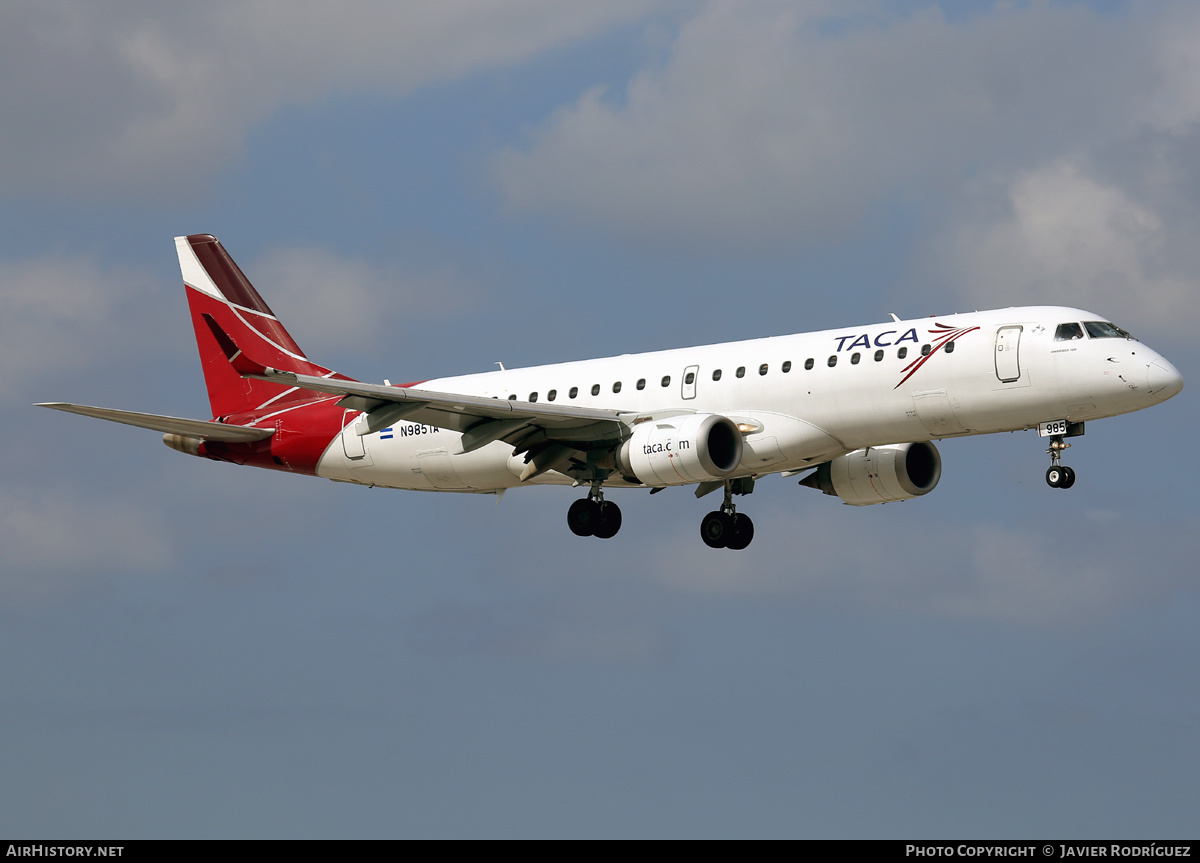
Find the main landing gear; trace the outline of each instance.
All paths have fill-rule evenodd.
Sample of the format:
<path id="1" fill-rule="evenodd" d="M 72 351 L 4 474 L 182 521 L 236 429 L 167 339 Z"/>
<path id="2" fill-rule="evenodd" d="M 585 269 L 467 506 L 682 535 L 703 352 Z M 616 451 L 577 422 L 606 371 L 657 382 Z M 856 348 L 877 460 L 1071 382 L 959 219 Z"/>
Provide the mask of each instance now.
<path id="1" fill-rule="evenodd" d="M 569 508 L 567 519 L 570 530 L 577 536 L 594 536 L 605 539 L 615 536 L 622 524 L 621 511 L 615 503 L 604 500 L 602 488 L 598 482 L 593 485 L 588 497 L 574 502 Z"/>
<path id="2" fill-rule="evenodd" d="M 1053 435 L 1051 439 L 1047 452 L 1051 457 L 1052 465 L 1046 472 L 1046 483 L 1053 488 L 1069 489 L 1074 485 L 1076 477 L 1074 470 L 1060 464 L 1061 452 L 1072 445 L 1065 442 L 1063 435 Z"/>
<path id="3" fill-rule="evenodd" d="M 727 548 L 735 550 L 745 549 L 754 537 L 754 525 L 749 516 L 736 513 L 736 507 L 732 501 L 732 489 L 728 480 L 725 484 L 724 500 L 719 510 L 708 513 L 702 520 L 700 530 L 704 543 L 711 548 Z"/>

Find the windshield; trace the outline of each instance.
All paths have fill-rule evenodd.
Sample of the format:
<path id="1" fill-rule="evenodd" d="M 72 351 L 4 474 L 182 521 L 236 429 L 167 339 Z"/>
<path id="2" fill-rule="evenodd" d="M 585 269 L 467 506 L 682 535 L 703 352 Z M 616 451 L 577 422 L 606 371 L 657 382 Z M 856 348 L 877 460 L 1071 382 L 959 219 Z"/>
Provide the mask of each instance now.
<path id="1" fill-rule="evenodd" d="M 1122 338 L 1131 339 L 1132 337 L 1128 332 L 1108 322 L 1089 321 L 1083 323 L 1090 338 Z"/>
<path id="2" fill-rule="evenodd" d="M 1055 341 L 1063 341 L 1074 340 L 1083 338 L 1083 331 L 1078 323 L 1063 323 L 1058 326 L 1055 336 Z"/>

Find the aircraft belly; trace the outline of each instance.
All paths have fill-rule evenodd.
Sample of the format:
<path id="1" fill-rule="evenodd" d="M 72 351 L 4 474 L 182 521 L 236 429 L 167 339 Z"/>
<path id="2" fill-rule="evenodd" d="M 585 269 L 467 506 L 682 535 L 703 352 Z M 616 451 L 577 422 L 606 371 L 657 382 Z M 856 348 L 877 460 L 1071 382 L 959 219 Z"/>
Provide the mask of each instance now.
<path id="1" fill-rule="evenodd" d="M 730 411 L 729 415 L 740 423 L 748 420 L 760 425 L 762 430 L 744 437 L 742 467 L 751 471 L 768 468 L 774 470 L 816 463 L 835 457 L 846 451 L 844 444 L 826 430 L 813 423 L 788 415 L 760 410 L 756 411 Z"/>
<path id="2" fill-rule="evenodd" d="M 399 435 L 397 427 L 361 437 L 368 459 L 356 460 L 348 458 L 344 446 L 330 446 L 317 469 L 318 475 L 338 481 L 410 490 L 481 491 L 510 487 L 519 484 L 506 467 L 512 445 L 496 442 L 466 454 L 455 453 L 460 437 L 457 431 L 414 425 L 407 435 Z"/>

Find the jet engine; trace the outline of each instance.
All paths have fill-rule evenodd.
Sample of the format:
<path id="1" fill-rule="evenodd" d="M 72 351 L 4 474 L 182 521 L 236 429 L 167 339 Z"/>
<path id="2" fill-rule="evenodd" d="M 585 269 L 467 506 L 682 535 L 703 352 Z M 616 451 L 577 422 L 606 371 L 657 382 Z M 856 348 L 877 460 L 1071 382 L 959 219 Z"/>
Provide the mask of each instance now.
<path id="1" fill-rule="evenodd" d="M 941 461 L 938 451 L 931 442 L 916 442 L 860 449 L 819 465 L 816 472 L 803 479 L 800 484 L 821 490 L 826 494 L 839 496 L 846 504 L 860 506 L 904 500 L 923 495 L 933 490 L 940 479 Z"/>
<path id="2" fill-rule="evenodd" d="M 722 479 L 732 474 L 738 467 L 742 459 L 743 440 L 736 424 L 728 417 L 712 414 L 690 414 L 645 422 L 635 427 L 632 436 L 619 447 L 616 453 L 616 464 L 623 474 L 650 486 L 678 485 Z"/>

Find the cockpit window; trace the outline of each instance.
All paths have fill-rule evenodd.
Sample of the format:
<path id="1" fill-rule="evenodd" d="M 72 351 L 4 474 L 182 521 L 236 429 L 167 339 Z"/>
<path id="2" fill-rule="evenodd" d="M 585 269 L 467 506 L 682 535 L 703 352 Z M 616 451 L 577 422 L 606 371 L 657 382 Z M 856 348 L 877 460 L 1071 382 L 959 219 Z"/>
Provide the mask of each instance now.
<path id="1" fill-rule="evenodd" d="M 1089 321 L 1083 322 L 1088 334 L 1091 338 L 1132 338 L 1128 332 L 1108 322 Z"/>
<path id="2" fill-rule="evenodd" d="M 1083 339 L 1083 330 L 1079 323 L 1063 323 L 1058 326 L 1055 336 L 1055 341 L 1066 341 L 1079 339 Z"/>

